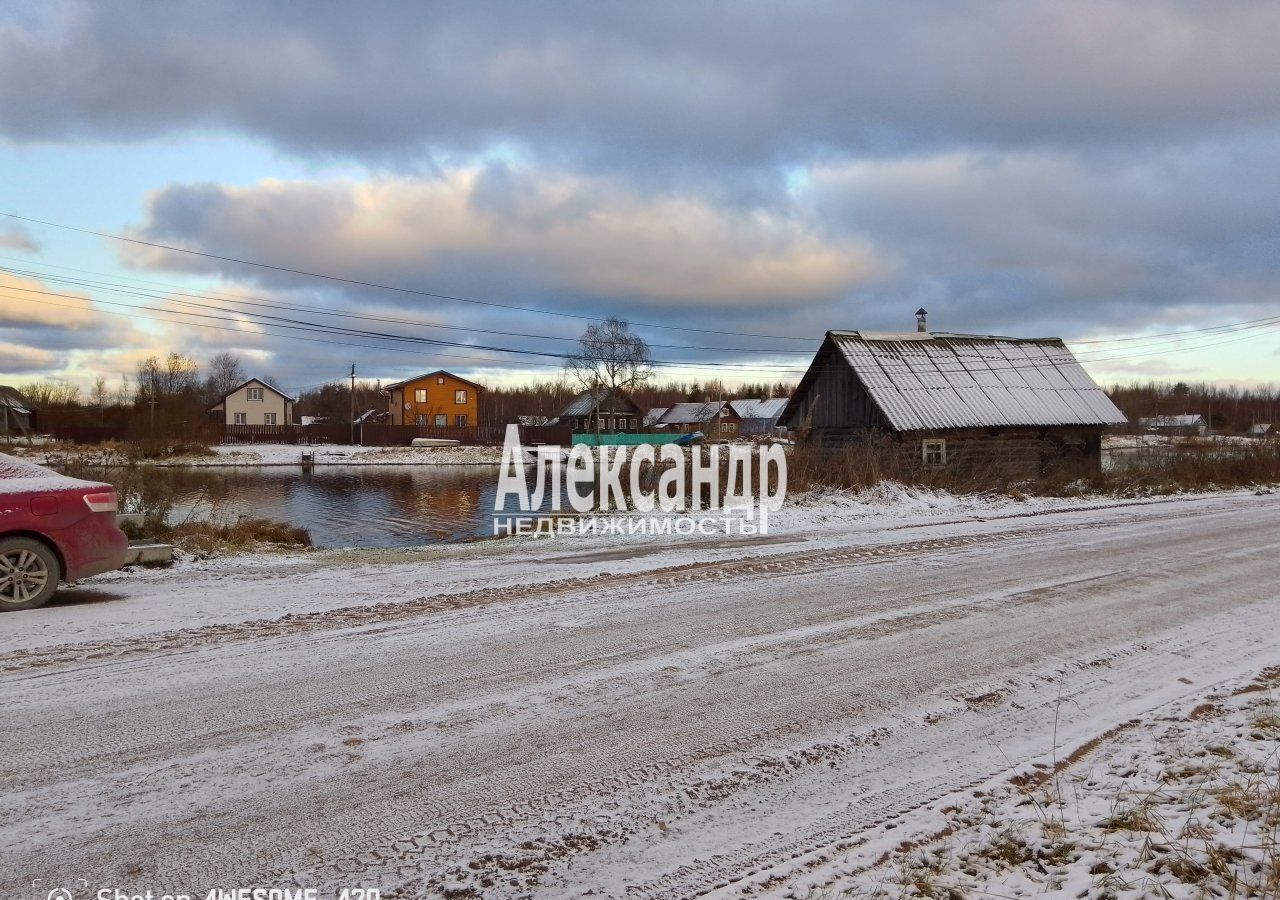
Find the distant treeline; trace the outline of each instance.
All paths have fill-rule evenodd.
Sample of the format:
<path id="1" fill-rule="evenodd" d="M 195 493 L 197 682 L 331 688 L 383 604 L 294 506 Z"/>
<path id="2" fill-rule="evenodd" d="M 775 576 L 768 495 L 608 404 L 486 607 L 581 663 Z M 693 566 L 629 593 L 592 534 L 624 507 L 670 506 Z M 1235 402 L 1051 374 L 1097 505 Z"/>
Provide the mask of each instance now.
<path id="1" fill-rule="evenodd" d="M 136 373 L 111 384 L 101 376 L 87 392 L 66 381 L 45 380 L 16 385 L 42 412 L 42 423 L 123 428 L 140 435 L 159 434 L 182 435 L 206 428 L 212 421 L 206 410 L 225 393 L 249 377 L 241 360 L 229 352 L 215 355 L 201 367 L 193 359 L 175 353 L 163 358 L 153 357 L 139 364 Z M 1188 413 L 1204 415 L 1215 431 L 1242 432 L 1255 423 L 1280 424 L 1280 386 L 1249 387 L 1179 382 L 1153 382 L 1111 385 L 1107 392 L 1136 428 L 1139 418 Z M 503 425 L 523 416 L 554 418 L 581 389 L 565 376 L 512 387 L 490 387 L 484 392 L 479 425 Z M 644 410 L 683 402 L 791 396 L 795 383 L 749 383 L 730 388 L 718 380 L 702 381 L 656 381 L 631 393 L 638 405 Z M 350 382 L 337 380 L 299 392 L 294 415 L 319 417 L 346 423 L 352 407 Z M 387 401 L 375 382 L 356 381 L 355 412 L 386 411 Z"/>
<path id="2" fill-rule="evenodd" d="M 1138 419 L 1157 415 L 1202 414 L 1215 430 L 1228 433 L 1245 431 L 1250 425 L 1258 423 L 1280 423 L 1280 387 L 1272 386 L 1245 388 L 1232 385 L 1218 386 L 1202 383 L 1178 382 L 1174 384 L 1150 382 L 1111 386 L 1107 392 L 1129 419 L 1132 428 L 1138 428 Z"/>

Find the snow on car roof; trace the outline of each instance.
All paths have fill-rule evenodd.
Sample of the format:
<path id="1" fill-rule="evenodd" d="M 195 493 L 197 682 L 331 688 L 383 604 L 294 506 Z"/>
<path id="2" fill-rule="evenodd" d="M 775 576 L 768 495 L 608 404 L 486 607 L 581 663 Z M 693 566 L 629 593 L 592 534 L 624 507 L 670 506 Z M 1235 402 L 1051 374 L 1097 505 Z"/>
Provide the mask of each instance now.
<path id="1" fill-rule="evenodd" d="M 63 475 L 31 462 L 4 454 L 0 454 L 0 494 L 46 491 L 81 488 L 98 483 Z"/>

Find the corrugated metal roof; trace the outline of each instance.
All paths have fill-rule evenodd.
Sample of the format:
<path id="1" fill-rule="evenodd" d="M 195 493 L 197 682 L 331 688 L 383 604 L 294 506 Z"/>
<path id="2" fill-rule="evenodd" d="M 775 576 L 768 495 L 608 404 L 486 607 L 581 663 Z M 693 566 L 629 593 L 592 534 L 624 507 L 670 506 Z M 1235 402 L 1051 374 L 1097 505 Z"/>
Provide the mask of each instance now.
<path id="1" fill-rule="evenodd" d="M 598 396 L 600 405 L 610 401 L 610 389 L 602 388 L 597 391 L 584 391 L 571 400 L 567 406 L 560 413 L 560 418 L 585 416 L 593 413 L 597 405 L 596 396 Z M 641 412 L 634 402 L 620 389 L 614 401 L 620 401 L 633 409 L 637 412 Z"/>
<path id="2" fill-rule="evenodd" d="M 1139 424 L 1143 427 L 1191 427 L 1206 426 L 1207 422 L 1201 414 L 1177 414 L 1175 415 L 1163 415 L 1139 419 Z"/>
<path id="3" fill-rule="evenodd" d="M 592 391 L 584 391 L 571 400 L 561 412 L 560 417 L 582 416 L 591 414 L 596 405 L 595 397 Z M 598 393 L 602 400 L 606 392 L 602 391 Z"/>
<path id="4" fill-rule="evenodd" d="M 677 403 L 670 407 L 659 420 L 660 424 L 669 425 L 700 424 L 713 420 L 725 405 L 725 401 L 712 401 L 703 403 L 695 402 Z"/>
<path id="5" fill-rule="evenodd" d="M 780 416 L 789 402 L 789 398 L 755 399 L 744 399 L 728 401 L 730 405 L 739 416 L 744 419 L 775 420 Z"/>
<path id="6" fill-rule="evenodd" d="M 1246 433 L 1249 434 L 1266 434 L 1270 432 L 1272 428 L 1271 424 L 1267 423 L 1256 423 L 1249 427 Z"/>
<path id="7" fill-rule="evenodd" d="M 1052 338 L 1024 339 L 994 336 L 929 333 L 827 332 L 851 366 L 892 428 L 898 431 L 909 431 L 975 427 L 1121 424 L 1128 421 L 1079 364 L 1061 340 Z"/>
<path id="8" fill-rule="evenodd" d="M 21 392 L 10 386 L 4 385 L 0 385 L 0 404 L 9 408 L 17 412 L 25 413 L 29 413 L 35 408 L 33 404 L 22 395 Z"/>

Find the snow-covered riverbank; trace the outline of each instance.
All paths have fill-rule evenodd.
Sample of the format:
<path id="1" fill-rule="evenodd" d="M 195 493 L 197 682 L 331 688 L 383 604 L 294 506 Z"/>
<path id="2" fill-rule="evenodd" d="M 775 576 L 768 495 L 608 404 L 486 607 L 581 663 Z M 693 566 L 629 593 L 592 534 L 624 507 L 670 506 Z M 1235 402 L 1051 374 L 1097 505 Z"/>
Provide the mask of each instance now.
<path id="1" fill-rule="evenodd" d="M 212 454 L 182 455 L 134 462 L 164 468 L 287 466 L 301 467 L 304 453 L 311 455 L 315 466 L 414 466 L 499 465 L 502 448 L 470 446 L 444 447 L 367 447 L 352 445 L 231 444 L 212 446 Z M 15 448 L 12 452 L 42 464 L 74 461 L 106 466 L 130 464 L 131 460 L 121 452 L 112 448 L 87 446 L 83 448 Z"/>

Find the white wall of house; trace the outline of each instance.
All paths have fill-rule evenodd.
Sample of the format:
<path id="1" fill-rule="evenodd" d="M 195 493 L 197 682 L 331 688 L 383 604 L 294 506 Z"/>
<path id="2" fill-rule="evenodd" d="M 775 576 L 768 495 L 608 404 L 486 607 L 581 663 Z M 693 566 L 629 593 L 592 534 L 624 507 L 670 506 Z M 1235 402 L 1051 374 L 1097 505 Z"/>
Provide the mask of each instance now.
<path id="1" fill-rule="evenodd" d="M 263 382 L 250 381 L 226 397 L 222 404 L 225 424 L 265 425 L 269 424 L 284 425 L 293 424 L 293 403 Z"/>

